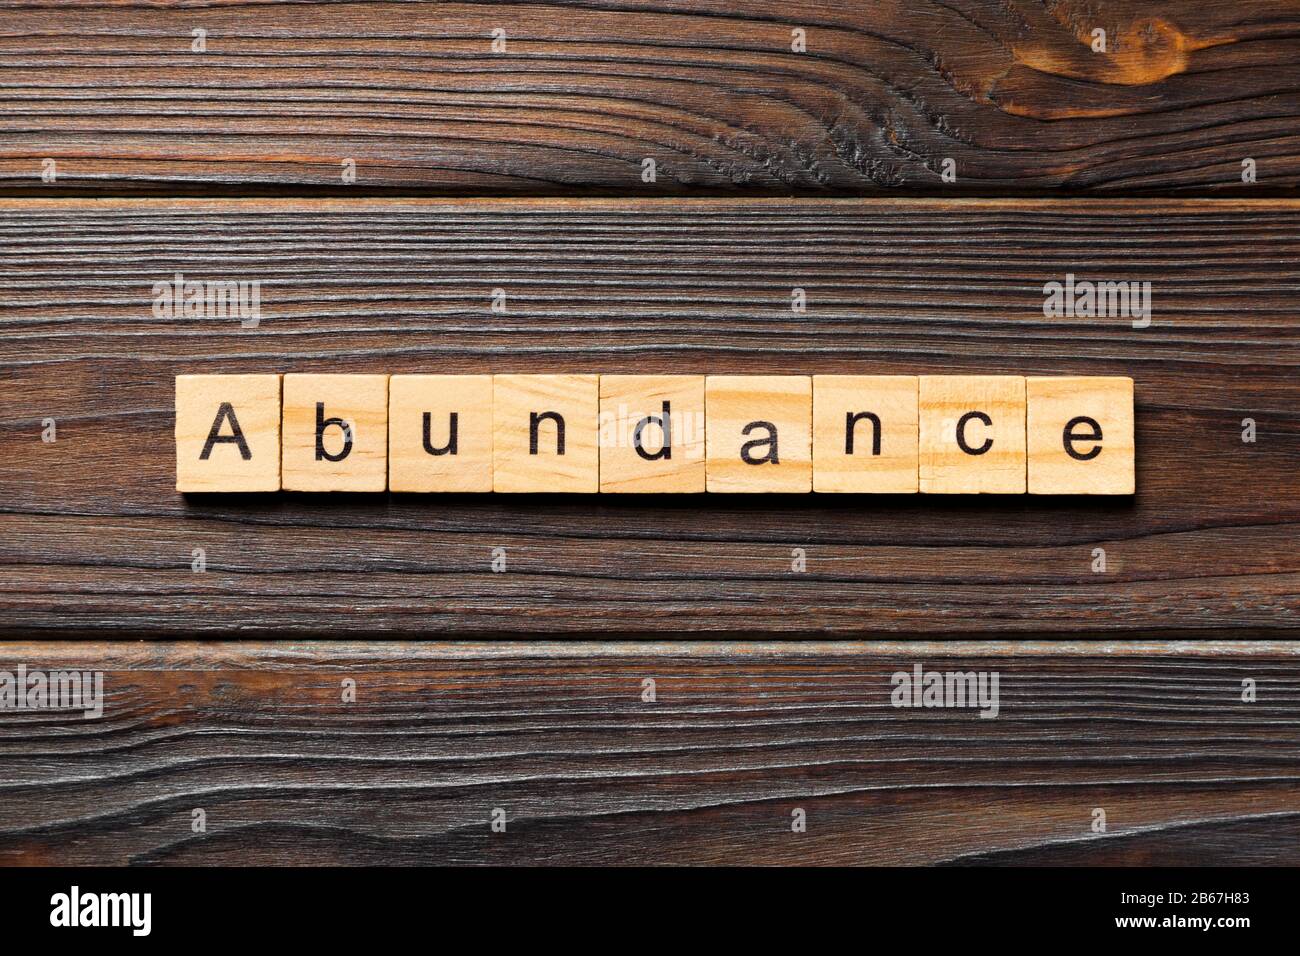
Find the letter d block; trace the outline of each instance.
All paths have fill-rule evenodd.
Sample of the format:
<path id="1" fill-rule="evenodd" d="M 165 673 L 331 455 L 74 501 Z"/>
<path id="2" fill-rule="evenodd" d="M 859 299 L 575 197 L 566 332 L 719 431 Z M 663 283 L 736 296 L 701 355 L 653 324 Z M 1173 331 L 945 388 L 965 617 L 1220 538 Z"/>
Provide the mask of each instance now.
<path id="1" fill-rule="evenodd" d="M 1109 495 L 1133 495 L 1135 488 L 1134 408 L 1133 380 L 1125 377 L 1031 377 L 1026 379 L 1028 408 L 1028 489 L 1030 494 Z"/>
<path id="2" fill-rule="evenodd" d="M 329 491 L 384 492 L 387 479 L 387 443 L 388 375 L 285 374 L 283 385 L 283 427 L 282 481 L 285 491 Z"/>
<path id="3" fill-rule="evenodd" d="M 518 493 L 566 492 L 571 493 L 597 493 L 599 484 L 598 414 L 598 375 L 524 375 L 504 374 L 493 378 L 494 462 L 493 487 L 495 492 Z"/>
<path id="4" fill-rule="evenodd" d="M 812 379 L 806 376 L 709 376 L 706 381 L 706 447 L 707 490 L 712 493 L 760 493 L 765 492 L 810 493 L 812 485 Z"/>
<path id="5" fill-rule="evenodd" d="M 920 492 L 942 494 L 990 493 L 995 494 L 1024 494 L 1026 490 L 1025 379 L 1019 376 L 921 376 L 919 384 L 920 423 L 919 428 Z"/>
<path id="6" fill-rule="evenodd" d="M 602 493 L 701 493 L 705 491 L 705 377 L 701 375 L 601 375 L 600 380 L 600 489 Z"/>
<path id="7" fill-rule="evenodd" d="M 280 429 L 281 387 L 279 375 L 177 375 L 175 433 L 177 456 L 177 490 L 181 492 L 263 492 L 280 490 Z"/>

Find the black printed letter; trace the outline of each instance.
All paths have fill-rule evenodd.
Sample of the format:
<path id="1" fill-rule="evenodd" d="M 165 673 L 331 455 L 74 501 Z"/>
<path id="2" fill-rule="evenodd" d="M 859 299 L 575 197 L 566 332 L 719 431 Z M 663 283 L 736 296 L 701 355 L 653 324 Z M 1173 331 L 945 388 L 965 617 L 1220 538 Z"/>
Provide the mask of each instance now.
<path id="1" fill-rule="evenodd" d="M 351 427 L 343 419 L 336 417 L 324 418 L 324 402 L 317 402 L 316 407 L 315 460 L 319 461 L 323 459 L 333 462 L 341 461 L 351 453 L 353 443 Z M 323 437 L 325 429 L 331 426 L 337 426 L 341 429 L 344 441 L 342 450 L 336 454 L 332 454 L 326 451 L 323 444 Z"/>
<path id="2" fill-rule="evenodd" d="M 200 460 L 208 460 L 214 445 L 220 443 L 234 443 L 238 445 L 243 460 L 251 460 L 251 454 L 231 404 L 227 403 L 221 403 L 200 456 Z M 232 434 L 228 436 L 219 435 L 223 422 L 226 418 L 231 423 Z"/>
<path id="3" fill-rule="evenodd" d="M 964 414 L 957 423 L 956 432 L 956 440 L 962 451 L 971 455 L 981 455 L 989 451 L 993 443 L 992 438 L 986 438 L 983 444 L 978 448 L 973 448 L 968 445 L 965 439 L 965 427 L 968 421 L 974 418 L 982 422 L 986 427 L 992 425 L 992 419 L 983 412 L 973 411 Z"/>

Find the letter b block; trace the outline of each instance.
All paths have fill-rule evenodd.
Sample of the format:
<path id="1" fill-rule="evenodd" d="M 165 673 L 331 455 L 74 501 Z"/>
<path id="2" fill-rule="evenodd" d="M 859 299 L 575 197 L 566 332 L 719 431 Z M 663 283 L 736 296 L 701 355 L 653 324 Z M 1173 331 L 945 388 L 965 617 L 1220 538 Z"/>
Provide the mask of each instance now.
<path id="1" fill-rule="evenodd" d="M 522 375 L 506 374 L 493 377 L 494 461 L 493 491 L 515 493 L 567 492 L 572 493 L 597 493 L 599 482 L 598 415 L 598 375 Z"/>
<path id="2" fill-rule="evenodd" d="M 1108 495 L 1132 495 L 1135 489 L 1134 410 L 1133 379 L 1121 377 L 1033 377 L 1026 379 L 1028 408 L 1028 491 L 1032 494 Z"/>
<path id="3" fill-rule="evenodd" d="M 275 374 L 247 375 L 177 375 L 175 433 L 177 456 L 177 491 L 182 492 L 263 492 L 280 490 L 280 376 Z"/>
<path id="4" fill-rule="evenodd" d="M 812 479 L 812 379 L 805 376 L 709 376 L 706 381 L 706 446 L 707 490 L 712 493 L 810 492 Z"/>
<path id="5" fill-rule="evenodd" d="M 282 480 L 285 491 L 328 491 L 383 492 L 387 482 L 387 447 L 388 375 L 290 374 L 284 375 Z"/>
<path id="6" fill-rule="evenodd" d="M 921 376 L 919 387 L 920 420 L 919 437 L 920 468 L 919 481 L 921 493 L 952 494 L 974 493 L 1021 494 L 1026 493 L 1025 380 L 1019 376 Z"/>

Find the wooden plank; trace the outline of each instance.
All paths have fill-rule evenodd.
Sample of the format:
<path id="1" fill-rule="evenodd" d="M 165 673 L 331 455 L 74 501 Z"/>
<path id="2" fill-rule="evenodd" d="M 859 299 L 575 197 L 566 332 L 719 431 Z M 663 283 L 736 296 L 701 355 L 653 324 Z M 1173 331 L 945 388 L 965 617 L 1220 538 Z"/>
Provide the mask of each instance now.
<path id="1" fill-rule="evenodd" d="M 1296 642 L 916 643 L 721 643 L 125 642 L 16 642 L 0 645 L 0 670 L 72 667 L 104 671 L 105 711 L 96 721 L 70 713 L 1 711 L 0 862 L 9 864 L 724 863 L 760 864 L 1034 862 L 1078 864 L 1300 864 L 1300 659 Z M 894 678 L 920 664 L 924 671 L 998 673 L 1000 710 L 992 720 L 971 710 L 895 708 L 890 703 Z M 505 810 L 506 832 L 490 831 L 493 808 Z M 806 814 L 807 832 L 791 832 L 794 810 Z M 1245 679 L 1256 681 L 1256 701 L 1241 700 Z M 1105 810 L 1106 832 L 1092 832 L 1097 809 Z M 193 832 L 194 810 L 204 810 L 206 831 Z M 344 682 L 355 681 L 355 703 L 343 702 Z"/>
<path id="2" fill-rule="evenodd" d="M 331 192 L 425 190 L 463 194 L 556 193 L 585 190 L 648 196 L 694 192 L 971 194 L 1293 192 L 1300 177 L 1300 68 L 1296 10 L 1291 0 L 1177 0 L 1154 8 L 1137 0 L 973 0 L 960 4 L 805 2 L 796 9 L 777 0 L 558 1 L 543 5 L 499 3 L 186 4 L 153 0 L 116 3 L 6 0 L 0 44 L 0 185 L 19 192 L 235 192 L 291 186 Z M 1242 182 L 1247 159 L 1258 181 Z"/>
<path id="3" fill-rule="evenodd" d="M 1300 420 L 1295 399 L 1300 352 L 1300 203 L 1184 201 L 607 201 L 357 202 L 350 201 L 10 201 L 0 214 L 0 430 L 0 626 L 12 634 L 121 627 L 148 634 L 319 633 L 324 626 L 405 633 L 570 632 L 1006 633 L 1293 632 L 1300 607 Z M 321 371 L 341 373 L 931 374 L 1116 375 L 1135 379 L 1138 493 L 1131 499 L 943 499 L 931 496 L 538 497 L 516 502 L 500 496 L 179 496 L 174 492 L 173 383 L 175 374 Z M 261 281 L 261 322 L 155 316 L 152 288 L 180 271 L 193 279 Z M 1152 320 L 1043 316 L 1044 286 L 1065 276 L 1153 281 Z M 807 312 L 791 311 L 791 288 L 807 290 Z M 57 442 L 42 442 L 48 418 L 57 424 Z"/>

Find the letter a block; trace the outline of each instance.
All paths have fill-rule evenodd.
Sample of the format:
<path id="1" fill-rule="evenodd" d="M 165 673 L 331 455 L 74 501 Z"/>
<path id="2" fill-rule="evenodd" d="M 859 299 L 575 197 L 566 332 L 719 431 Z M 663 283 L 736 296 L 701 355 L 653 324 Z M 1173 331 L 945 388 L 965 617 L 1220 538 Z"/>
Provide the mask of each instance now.
<path id="1" fill-rule="evenodd" d="M 495 492 L 520 493 L 560 492 L 597 493 L 599 485 L 598 414 L 598 375 L 527 375 L 505 374 L 493 378 L 494 462 L 493 488 Z"/>
<path id="2" fill-rule="evenodd" d="M 921 493 L 954 494 L 975 493 L 1022 494 L 1026 492 L 1025 379 L 1019 376 L 921 376 L 919 380 L 920 425 L 919 432 L 919 480 Z"/>
<path id="3" fill-rule="evenodd" d="M 491 492 L 493 487 L 493 388 L 491 375 L 393 375 L 389 381 L 389 490 L 396 492 Z"/>
<path id="4" fill-rule="evenodd" d="M 1133 495 L 1135 488 L 1134 412 L 1133 380 L 1125 377 L 1031 377 L 1026 379 L 1028 410 L 1028 491 L 1032 494 L 1103 495 Z"/>
<path id="5" fill-rule="evenodd" d="M 280 490 L 280 434 L 281 382 L 278 374 L 246 375 L 177 375 L 175 435 L 177 454 L 177 490 L 181 492 L 263 492 Z"/>
<path id="6" fill-rule="evenodd" d="M 284 375 L 282 483 L 285 490 L 375 492 L 385 491 L 387 480 L 387 449 L 388 375 L 310 374 L 288 374 Z"/>
<path id="7" fill-rule="evenodd" d="M 708 376 L 706 383 L 707 490 L 712 493 L 810 492 L 812 481 L 812 379 L 805 376 Z"/>
<path id="8" fill-rule="evenodd" d="M 834 493 L 916 493 L 918 489 L 918 378 L 914 376 L 857 376 L 821 375 L 813 377 L 814 418 L 814 491 Z"/>
<path id="9" fill-rule="evenodd" d="M 700 493 L 705 491 L 705 376 L 679 375 L 601 375 L 600 380 L 600 492 L 605 493 Z"/>

